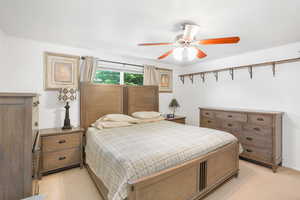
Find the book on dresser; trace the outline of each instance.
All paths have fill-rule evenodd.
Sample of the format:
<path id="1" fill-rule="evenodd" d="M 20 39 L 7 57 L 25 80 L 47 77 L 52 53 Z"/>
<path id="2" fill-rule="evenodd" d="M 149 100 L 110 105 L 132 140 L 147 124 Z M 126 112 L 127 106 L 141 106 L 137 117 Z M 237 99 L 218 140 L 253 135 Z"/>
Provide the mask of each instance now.
<path id="1" fill-rule="evenodd" d="M 35 176 L 33 168 L 34 158 L 33 152 L 35 151 L 34 143 L 38 130 L 38 107 L 39 103 L 37 94 L 27 93 L 0 93 L 0 161 L 1 165 L 0 170 L 0 200 L 19 200 L 30 196 L 37 193 L 37 189 L 36 191 L 37 182 L 34 178 Z"/>
<path id="2" fill-rule="evenodd" d="M 237 137 L 241 144 L 244 150 L 240 157 L 245 159 L 251 161 L 271 167 L 275 173 L 282 160 L 282 120 L 283 112 L 254 110 L 238 109 L 212 108 L 208 107 L 200 107 L 200 126 L 203 127 L 226 131 Z"/>

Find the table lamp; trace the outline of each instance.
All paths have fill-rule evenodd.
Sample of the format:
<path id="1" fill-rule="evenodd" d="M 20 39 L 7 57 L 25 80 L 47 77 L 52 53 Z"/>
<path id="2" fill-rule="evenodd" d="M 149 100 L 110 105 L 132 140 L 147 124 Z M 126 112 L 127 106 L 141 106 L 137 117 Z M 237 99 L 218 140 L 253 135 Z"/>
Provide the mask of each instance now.
<path id="1" fill-rule="evenodd" d="M 60 88 L 59 91 L 58 100 L 66 103 L 65 108 L 66 109 L 65 113 L 64 126 L 63 125 L 62 129 L 72 129 L 71 122 L 70 124 L 69 109 L 70 109 L 69 102 L 77 100 L 76 99 L 76 89 L 74 88 Z"/>

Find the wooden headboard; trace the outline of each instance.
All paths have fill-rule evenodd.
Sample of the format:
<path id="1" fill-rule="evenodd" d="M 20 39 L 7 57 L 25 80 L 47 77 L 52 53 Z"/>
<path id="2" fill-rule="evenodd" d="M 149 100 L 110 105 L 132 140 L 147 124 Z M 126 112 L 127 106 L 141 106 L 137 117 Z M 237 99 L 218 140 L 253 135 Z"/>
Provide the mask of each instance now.
<path id="1" fill-rule="evenodd" d="M 125 114 L 131 115 L 133 113 L 139 111 L 158 111 L 159 109 L 159 103 L 158 86 L 127 86 L 125 87 L 124 100 L 125 104 L 124 108 Z"/>
<path id="2" fill-rule="evenodd" d="M 131 115 L 133 112 L 140 111 L 159 111 L 159 99 L 158 86 L 135 86 L 113 85 L 103 84 L 81 83 L 80 88 L 80 123 L 82 127 L 86 129 L 94 122 L 99 118 L 106 114 L 119 113 L 127 114 Z"/>

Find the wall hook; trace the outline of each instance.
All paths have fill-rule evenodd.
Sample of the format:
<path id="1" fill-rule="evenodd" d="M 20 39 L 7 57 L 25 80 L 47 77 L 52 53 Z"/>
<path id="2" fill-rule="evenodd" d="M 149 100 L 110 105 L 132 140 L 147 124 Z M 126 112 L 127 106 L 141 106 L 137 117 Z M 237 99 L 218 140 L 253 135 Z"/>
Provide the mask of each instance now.
<path id="1" fill-rule="evenodd" d="M 253 77 L 253 66 L 249 66 L 248 69 L 251 80 Z"/>
<path id="2" fill-rule="evenodd" d="M 193 75 L 189 75 L 189 78 L 193 84 L 194 81 L 194 76 Z"/>
<path id="3" fill-rule="evenodd" d="M 231 79 L 234 80 L 234 69 L 232 68 L 228 70 L 230 71 L 229 72 L 231 76 Z"/>
<path id="4" fill-rule="evenodd" d="M 204 81 L 205 83 L 205 73 L 201 73 L 200 75 L 203 83 Z"/>
<path id="5" fill-rule="evenodd" d="M 180 76 L 180 79 L 184 85 L 184 76 Z"/>
<path id="6" fill-rule="evenodd" d="M 215 71 L 214 74 L 216 81 L 218 81 L 218 71 Z"/>
<path id="7" fill-rule="evenodd" d="M 276 68 L 275 61 L 272 65 L 273 78 L 274 76 L 275 78 L 276 72 Z"/>

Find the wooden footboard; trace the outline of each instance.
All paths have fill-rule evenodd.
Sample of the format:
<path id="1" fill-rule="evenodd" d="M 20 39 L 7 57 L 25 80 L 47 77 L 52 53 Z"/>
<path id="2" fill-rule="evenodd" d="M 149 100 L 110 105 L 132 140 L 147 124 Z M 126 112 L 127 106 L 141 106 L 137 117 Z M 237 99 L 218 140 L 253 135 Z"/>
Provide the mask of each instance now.
<path id="1" fill-rule="evenodd" d="M 233 176 L 238 174 L 239 168 L 239 147 L 238 142 L 234 142 L 198 158 L 187 162 L 180 165 L 140 179 L 132 181 L 128 183 L 128 200 L 195 200 L 201 198 Z M 108 191 L 103 184 L 88 167 L 88 170 L 96 184 L 102 196 L 106 199 Z"/>

